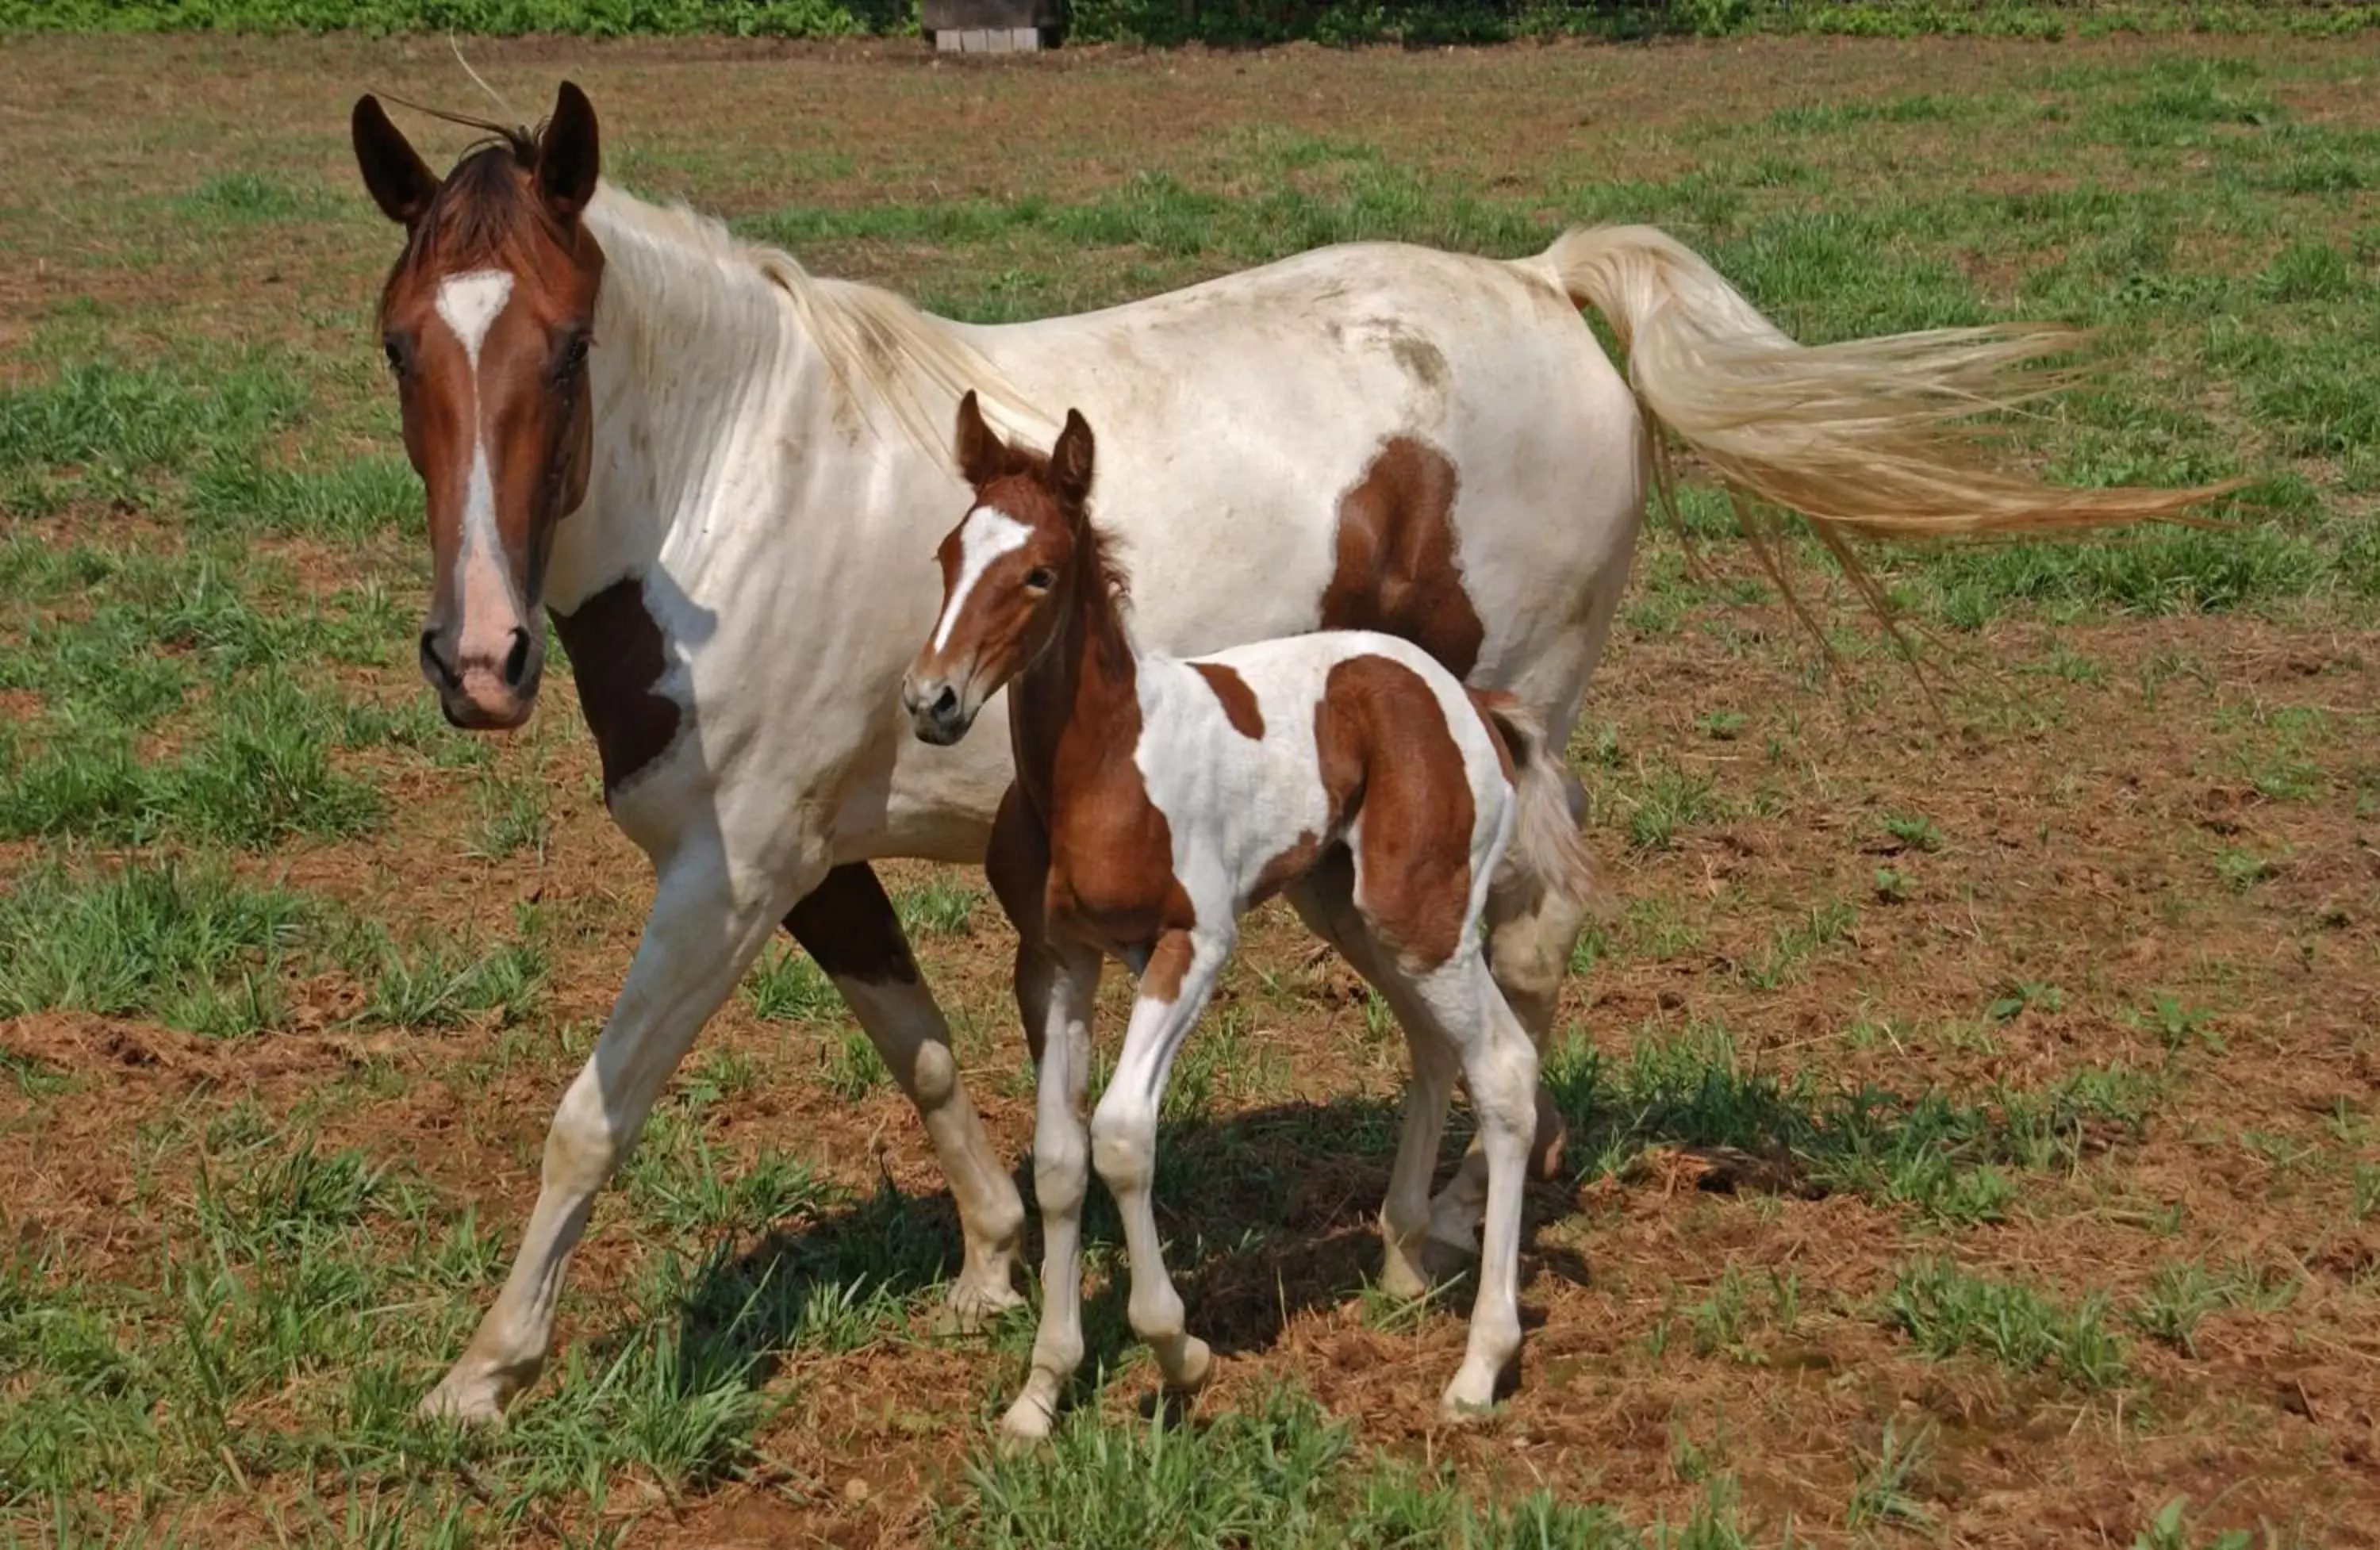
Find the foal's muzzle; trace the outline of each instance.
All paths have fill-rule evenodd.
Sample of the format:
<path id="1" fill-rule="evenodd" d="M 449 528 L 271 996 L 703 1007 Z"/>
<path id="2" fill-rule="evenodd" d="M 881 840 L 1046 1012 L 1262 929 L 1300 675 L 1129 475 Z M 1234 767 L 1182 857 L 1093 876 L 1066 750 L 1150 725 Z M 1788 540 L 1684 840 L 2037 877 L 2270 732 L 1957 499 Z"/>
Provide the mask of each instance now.
<path id="1" fill-rule="evenodd" d="M 958 743 L 971 728 L 975 708 L 965 703 L 965 697 L 948 679 L 910 676 L 904 680 L 901 701 L 911 718 L 916 734 L 921 741 L 937 745 L 950 745 Z"/>

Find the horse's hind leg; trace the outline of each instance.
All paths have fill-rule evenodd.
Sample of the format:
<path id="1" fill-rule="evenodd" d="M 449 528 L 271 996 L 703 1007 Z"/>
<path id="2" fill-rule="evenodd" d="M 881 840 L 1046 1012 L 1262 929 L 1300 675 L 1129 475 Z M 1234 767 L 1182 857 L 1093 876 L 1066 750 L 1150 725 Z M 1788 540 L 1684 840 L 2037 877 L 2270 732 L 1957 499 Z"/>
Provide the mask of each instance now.
<path id="1" fill-rule="evenodd" d="M 946 1022 L 916 963 L 893 908 L 870 866 L 855 863 L 836 867 L 784 917 L 787 928 L 827 973 L 920 1116 L 957 1206 L 965 1246 L 964 1265 L 949 1293 L 952 1312 L 962 1327 L 973 1327 L 986 1317 L 1022 1302 L 1013 1278 L 1021 1246 L 1024 1209 L 1014 1183 L 991 1146 L 959 1076 Z"/>
<path id="2" fill-rule="evenodd" d="M 1532 896 L 1500 897 L 1491 891 L 1487 907 L 1488 967 L 1505 1000 L 1542 1060 L 1556 1020 L 1560 993 L 1586 914 L 1586 905 L 1542 891 Z M 1475 1136 L 1453 1177 L 1433 1203 L 1431 1239 L 1444 1255 L 1460 1263 L 1477 1251 L 1475 1236 L 1488 1193 L 1487 1159 Z M 1527 1164 L 1532 1176 L 1548 1180 L 1560 1169 L 1566 1138 L 1566 1123 L 1551 1095 L 1541 1085 L 1534 1095 L 1535 1122 Z M 1573 817 L 1584 817 L 1585 793 L 1573 778 L 1568 781 Z"/>

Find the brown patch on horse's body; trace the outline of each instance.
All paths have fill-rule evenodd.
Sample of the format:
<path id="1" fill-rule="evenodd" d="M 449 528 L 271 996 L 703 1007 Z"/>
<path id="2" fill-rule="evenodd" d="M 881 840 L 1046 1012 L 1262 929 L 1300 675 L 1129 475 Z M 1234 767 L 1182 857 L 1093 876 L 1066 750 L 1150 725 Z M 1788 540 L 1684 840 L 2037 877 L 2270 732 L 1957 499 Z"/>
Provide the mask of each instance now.
<path id="1" fill-rule="evenodd" d="M 1342 830 L 1360 816 L 1360 905 L 1389 946 L 1426 965 L 1443 963 L 1459 949 L 1469 906 L 1471 841 L 1475 813 L 1470 782 L 1442 707 L 1427 681 L 1406 665 L 1384 657 L 1365 654 L 1333 665 L 1316 711 L 1317 745 L 1335 829 Z"/>
<path id="2" fill-rule="evenodd" d="M 598 745 L 607 806 L 624 785 L 667 753 L 682 729 L 685 715 L 679 704 L 658 688 L 668 666 L 665 638 L 646 605 L 640 579 L 629 575 L 587 598 L 573 613 L 553 612 L 554 628 L 572 663 L 581 709 Z"/>
<path id="3" fill-rule="evenodd" d="M 1461 678 L 1476 665 L 1485 628 L 1463 586 L 1451 514 L 1460 482 L 1458 471 L 1443 453 L 1415 438 L 1400 436 L 1386 440 L 1340 504 L 1335 570 L 1321 599 L 1321 627 L 1328 629 L 1368 629 L 1397 636 L 1422 647 Z"/>
<path id="4" fill-rule="evenodd" d="M 1188 664 L 1207 682 L 1222 705 L 1227 719 L 1237 733 L 1252 740 L 1259 740 L 1264 736 L 1265 722 L 1256 696 L 1237 672 L 1225 664 L 1195 661 Z"/>
<path id="5" fill-rule="evenodd" d="M 869 985 L 917 984 L 920 975 L 894 908 L 871 867 L 864 862 L 833 866 L 818 886 L 784 916 L 784 926 L 827 974 Z"/>

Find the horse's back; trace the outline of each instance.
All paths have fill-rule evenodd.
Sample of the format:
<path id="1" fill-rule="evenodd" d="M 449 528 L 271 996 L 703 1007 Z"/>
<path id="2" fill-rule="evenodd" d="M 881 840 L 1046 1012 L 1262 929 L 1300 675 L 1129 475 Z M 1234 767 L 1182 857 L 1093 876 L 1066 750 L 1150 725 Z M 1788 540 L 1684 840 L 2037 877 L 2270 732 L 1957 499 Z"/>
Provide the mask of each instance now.
<path id="1" fill-rule="evenodd" d="M 1123 538 L 1135 582 L 1136 626 L 1149 647 L 1184 654 L 1330 625 L 1365 625 L 1419 641 L 1461 673 L 1545 703 L 1568 697 L 1585 672 L 1577 638 L 1617 594 L 1643 505 L 1642 428 L 1632 394 L 1573 305 L 1541 272 L 1510 263 L 1402 244 L 1334 246 L 1102 311 L 965 332 L 1020 392 L 1054 417 L 1080 407 L 1099 432 L 1099 514 Z"/>

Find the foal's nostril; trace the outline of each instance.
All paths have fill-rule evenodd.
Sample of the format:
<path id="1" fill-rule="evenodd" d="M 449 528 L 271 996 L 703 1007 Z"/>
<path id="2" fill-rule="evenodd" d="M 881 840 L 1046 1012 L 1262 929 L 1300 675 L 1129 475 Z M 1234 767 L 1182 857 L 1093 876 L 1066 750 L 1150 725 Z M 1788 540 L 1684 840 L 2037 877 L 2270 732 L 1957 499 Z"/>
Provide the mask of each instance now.
<path id="1" fill-rule="evenodd" d="M 937 720 L 947 721 L 954 716 L 958 708 L 958 699 L 953 687 L 945 685 L 931 704 L 930 712 Z"/>
<path id="2" fill-rule="evenodd" d="M 458 686 L 459 672 L 439 655 L 439 631 L 423 630 L 419 639 L 419 659 L 426 674 L 435 683 L 449 688 Z"/>
<path id="3" fill-rule="evenodd" d="M 528 671 L 531 638 L 526 628 L 516 627 L 513 632 L 513 644 L 504 664 L 504 681 L 508 688 L 518 689 L 521 685 Z"/>

